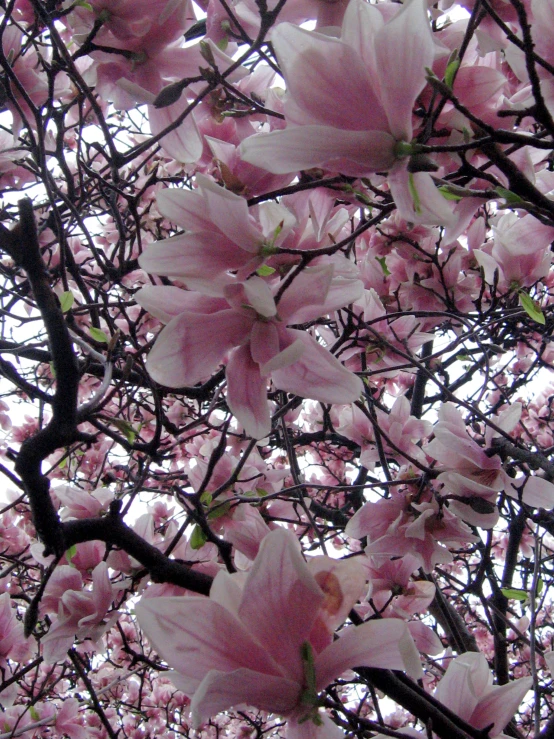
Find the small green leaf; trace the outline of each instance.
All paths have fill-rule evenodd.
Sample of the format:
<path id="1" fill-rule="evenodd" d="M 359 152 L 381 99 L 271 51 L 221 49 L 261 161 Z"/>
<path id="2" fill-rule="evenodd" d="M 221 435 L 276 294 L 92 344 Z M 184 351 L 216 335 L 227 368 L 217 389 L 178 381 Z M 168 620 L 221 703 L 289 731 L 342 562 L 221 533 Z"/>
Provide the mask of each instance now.
<path id="1" fill-rule="evenodd" d="M 437 188 L 441 193 L 446 200 L 459 201 L 463 199 L 461 195 L 456 194 L 450 190 L 447 185 L 442 185 Z"/>
<path id="2" fill-rule="evenodd" d="M 536 588 L 536 594 L 537 596 L 540 595 L 544 587 L 544 581 L 539 577 Z"/>
<path id="3" fill-rule="evenodd" d="M 55 369 L 54 364 L 55 363 L 51 362 L 49 364 L 51 374 L 53 379 L 56 379 L 56 373 Z"/>
<path id="4" fill-rule="evenodd" d="M 382 270 L 385 277 L 389 276 L 391 273 L 386 264 L 386 257 L 382 256 L 384 257 L 375 257 L 377 262 L 380 264 Z"/>
<path id="5" fill-rule="evenodd" d="M 499 186 L 495 188 L 495 192 L 501 197 L 506 200 L 507 205 L 517 205 L 523 203 L 524 201 L 520 196 L 508 189 Z"/>
<path id="6" fill-rule="evenodd" d="M 77 7 L 81 7 L 93 12 L 93 7 L 90 3 L 85 0 L 75 0 L 77 1 L 73 4 Z"/>
<path id="7" fill-rule="evenodd" d="M 72 560 L 75 555 L 76 555 L 77 551 L 76 545 L 73 545 L 66 550 L 66 559 L 70 564 Z"/>
<path id="8" fill-rule="evenodd" d="M 460 59 L 454 59 L 448 63 L 445 72 L 444 77 L 444 81 L 447 86 L 452 89 L 453 84 L 456 72 L 457 72 L 460 66 Z"/>
<path id="9" fill-rule="evenodd" d="M 103 343 L 108 343 L 108 338 L 104 331 L 95 327 L 90 327 L 89 332 L 91 336 L 95 341 Z"/>
<path id="10" fill-rule="evenodd" d="M 63 313 L 67 313 L 71 308 L 74 302 L 74 294 L 70 291 L 64 291 L 59 298 L 60 304 L 61 309 Z"/>
<path id="11" fill-rule="evenodd" d="M 210 492 L 206 491 L 201 495 L 200 500 L 203 504 L 207 506 L 211 505 L 213 498 L 212 494 Z"/>
<path id="12" fill-rule="evenodd" d="M 208 512 L 207 519 L 210 520 L 215 520 L 225 515 L 229 511 L 230 507 L 230 501 L 226 501 L 221 504 L 217 504 L 213 509 Z"/>
<path id="13" fill-rule="evenodd" d="M 525 292 L 521 291 L 519 294 L 519 301 L 521 306 L 529 316 L 533 320 L 541 325 L 545 325 L 545 317 L 539 305 Z"/>
<path id="14" fill-rule="evenodd" d="M 112 419 L 111 421 L 125 437 L 130 444 L 134 443 L 137 434 L 132 425 L 127 420 L 123 419 Z"/>
<path id="15" fill-rule="evenodd" d="M 40 716 L 37 710 L 33 705 L 29 709 L 29 713 L 33 721 L 38 721 L 40 720 Z"/>
<path id="16" fill-rule="evenodd" d="M 421 203 L 419 195 L 416 187 L 414 178 L 413 173 L 409 173 L 408 178 L 408 188 L 413 201 L 414 210 L 417 215 L 422 213 L 421 207 Z"/>
<path id="17" fill-rule="evenodd" d="M 259 276 L 263 277 L 268 276 L 274 273 L 276 270 L 270 266 L 264 264 L 259 267 L 256 271 Z"/>
<path id="18" fill-rule="evenodd" d="M 206 543 L 207 539 L 202 529 L 199 525 L 195 525 L 190 538 L 189 543 L 192 549 L 197 550 L 201 548 Z"/>
<path id="19" fill-rule="evenodd" d="M 528 593 L 524 590 L 512 588 L 501 588 L 501 592 L 506 598 L 519 601 L 524 602 L 528 600 Z"/>

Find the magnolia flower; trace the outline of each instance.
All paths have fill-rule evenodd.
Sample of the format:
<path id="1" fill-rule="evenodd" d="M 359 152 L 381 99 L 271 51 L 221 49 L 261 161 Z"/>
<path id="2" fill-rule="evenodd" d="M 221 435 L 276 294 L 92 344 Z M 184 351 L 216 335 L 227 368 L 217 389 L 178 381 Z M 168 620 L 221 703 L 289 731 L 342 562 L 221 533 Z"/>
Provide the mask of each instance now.
<path id="1" fill-rule="evenodd" d="M 363 568 L 353 560 L 339 561 L 319 556 L 308 564 L 302 558 L 296 538 L 290 531 L 279 529 L 267 534 L 247 578 L 220 572 L 214 580 L 209 597 L 145 598 L 136 607 L 137 619 L 157 652 L 174 670 L 172 679 L 176 686 L 191 698 L 192 719 L 196 728 L 216 713 L 244 704 L 282 716 L 288 720 L 288 737 L 331 736 L 332 723 L 320 709 L 320 692 L 347 669 L 364 666 L 406 670 L 415 677 L 422 673 L 417 651 L 405 624 L 397 619 L 385 619 L 343 629 L 333 642 L 333 631 L 344 620 L 361 593 L 364 583 Z"/>
<path id="2" fill-rule="evenodd" d="M 81 575 L 75 568 L 65 565 L 57 568 L 46 586 L 42 606 L 44 610 L 57 611 L 57 618 L 54 619 L 49 631 L 42 639 L 45 661 L 50 664 L 64 659 L 68 648 L 73 644 L 75 638 L 98 641 L 117 617 L 116 611 L 106 620 L 107 613 L 112 604 L 114 593 L 108 574 L 108 566 L 104 561 L 97 565 L 92 573 L 93 587 L 91 591 L 83 589 L 83 583 Z"/>
<path id="3" fill-rule="evenodd" d="M 431 457 L 439 462 L 441 471 L 437 478 L 444 486 L 445 490 L 468 501 L 455 500 L 450 502 L 449 507 L 466 521 L 474 525 L 489 527 L 494 525 L 498 517 L 497 510 L 485 512 L 479 510 L 479 497 L 494 506 L 498 493 L 502 492 L 513 498 L 520 499 L 519 487 L 524 484 L 524 478 L 512 478 L 503 470 L 501 458 L 497 454 L 491 455 L 473 439 L 468 435 L 463 418 L 453 403 L 444 403 L 439 412 L 439 420 L 433 429 L 435 438 L 425 447 L 425 452 Z M 528 477 L 521 494 L 522 501 L 531 506 L 549 509 L 554 507 L 554 484 L 535 475 Z M 508 413 L 504 412 L 495 419 L 497 425 L 508 434 L 517 424 L 521 413 L 521 406 L 515 403 Z"/>
<path id="4" fill-rule="evenodd" d="M 230 408 L 250 436 L 259 439 L 270 434 L 271 424 L 267 395 L 267 383 L 270 376 L 275 387 L 301 396 L 328 403 L 348 403 L 358 398 L 362 390 L 361 380 L 348 370 L 308 333 L 286 326 L 312 321 L 353 301 L 360 295 L 363 286 L 360 280 L 335 278 L 332 264 L 305 269 L 284 292 L 277 306 L 270 285 L 256 275 L 247 281 L 224 285 L 222 298 L 213 298 L 172 287 L 149 287 L 141 289 L 135 296 L 138 303 L 168 325 L 161 332 L 147 362 L 148 371 L 156 381 L 170 387 L 190 386 L 207 379 L 217 368 L 227 354 L 227 400 Z"/>
<path id="5" fill-rule="evenodd" d="M 507 735 L 503 734 L 502 730 L 512 717 L 532 684 L 532 677 L 518 679 L 503 685 L 493 685 L 493 680 L 485 657 L 482 653 L 467 652 L 452 660 L 435 691 L 435 698 L 466 722 L 477 729 L 488 729 L 488 737 L 494 738 L 507 739 Z M 421 733 L 409 729 L 402 732 L 413 737 L 422 737 Z M 374 739 L 385 739 L 385 735 L 377 734 Z"/>
<path id="6" fill-rule="evenodd" d="M 353 176 L 364 176 L 377 172 L 388 172 L 388 183 L 401 216 L 408 221 L 443 224 L 453 221 L 451 207 L 436 188 L 428 172 L 410 173 L 407 168 L 408 158 L 414 151 L 411 144 L 413 136 L 412 112 L 416 100 L 426 84 L 426 69 L 433 65 L 435 47 L 427 16 L 427 3 L 423 0 L 409 0 L 387 24 L 378 8 L 360 0 L 351 0 L 344 17 L 340 39 L 303 29 L 290 23 L 280 23 L 272 33 L 271 39 L 287 84 L 287 96 L 284 109 L 287 125 L 286 129 L 252 136 L 241 143 L 241 152 L 244 160 L 278 174 L 321 166 Z"/>
<path id="7" fill-rule="evenodd" d="M 435 692 L 435 697 L 469 724 L 480 729 L 493 725 L 489 732 L 490 737 L 504 736 L 501 732 L 513 715 L 532 684 L 532 677 L 518 679 L 501 686 L 493 684 L 493 679 L 484 655 L 468 651 L 451 661 Z"/>

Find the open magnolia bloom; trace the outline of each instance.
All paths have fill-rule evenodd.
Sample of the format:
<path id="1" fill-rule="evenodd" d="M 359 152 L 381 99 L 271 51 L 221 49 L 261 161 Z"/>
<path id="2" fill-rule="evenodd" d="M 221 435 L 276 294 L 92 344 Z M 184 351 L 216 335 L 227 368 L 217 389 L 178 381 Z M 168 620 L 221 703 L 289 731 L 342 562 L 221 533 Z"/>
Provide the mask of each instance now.
<path id="1" fill-rule="evenodd" d="M 278 529 L 265 536 L 252 568 L 246 577 L 220 572 L 214 580 L 209 597 L 142 598 L 136 610 L 139 622 L 157 652 L 174 670 L 172 677 L 174 684 L 190 697 L 193 723 L 197 727 L 220 711 L 244 705 L 279 715 L 288 719 L 288 737 L 329 737 L 341 734 L 320 709 L 320 692 L 347 669 L 364 666 L 405 670 L 414 677 L 422 675 L 419 656 L 405 623 L 397 619 L 382 619 L 343 629 L 333 641 L 333 630 L 344 621 L 353 605 L 363 592 L 365 579 L 362 566 L 353 560 L 340 561 L 318 556 L 308 564 L 303 559 L 295 536 L 290 531 Z"/>
<path id="2" fill-rule="evenodd" d="M 226 357 L 227 399 L 230 409 L 250 436 L 259 440 L 271 432 L 271 420 L 267 397 L 267 385 L 270 378 L 276 388 L 325 403 L 348 403 L 358 399 L 363 389 L 361 380 L 346 368 L 309 333 L 287 326 L 312 321 L 356 300 L 363 289 L 362 281 L 335 276 L 334 264 L 306 268 L 285 291 L 277 306 L 274 296 L 280 285 L 271 286 L 256 275 L 246 281 L 225 285 L 221 297 L 214 298 L 169 286 L 151 286 L 140 289 L 135 297 L 138 303 L 166 324 L 148 358 L 148 371 L 155 380 L 169 387 L 180 387 L 206 380 Z"/>
<path id="3" fill-rule="evenodd" d="M 532 686 L 532 677 L 517 679 L 503 685 L 495 685 L 485 657 L 482 653 L 467 652 L 451 660 L 445 673 L 435 691 L 435 697 L 458 716 L 476 729 L 488 730 L 488 736 L 492 738 L 507 739 L 507 735 L 501 732 L 514 715 L 525 695 Z M 414 737 L 422 737 L 423 734 L 413 729 L 403 729 L 402 733 Z M 385 739 L 385 734 L 377 734 L 373 739 Z"/>
<path id="4" fill-rule="evenodd" d="M 445 225 L 453 220 L 451 206 L 439 192 L 428 172 L 409 172 L 408 165 L 414 132 L 412 114 L 415 103 L 426 84 L 427 69 L 432 66 L 436 49 L 428 20 L 426 0 L 409 0 L 386 24 L 379 8 L 361 0 L 351 0 L 345 13 L 340 39 L 324 34 L 306 30 L 290 23 L 280 23 L 270 36 L 288 89 L 284 109 L 287 125 L 285 129 L 259 134 L 245 139 L 241 145 L 242 159 L 277 175 L 320 166 L 356 177 L 388 171 L 388 183 L 401 217 L 409 221 Z"/>
<path id="5" fill-rule="evenodd" d="M 439 411 L 438 422 L 434 427 L 434 438 L 423 450 L 439 463 L 440 472 L 437 480 L 444 485 L 444 490 L 459 497 L 450 503 L 450 508 L 468 523 L 488 528 L 495 525 L 498 515 L 495 503 L 500 491 L 533 507 L 551 509 L 554 505 L 554 484 L 533 474 L 526 479 L 510 477 L 504 469 L 499 454 L 491 454 L 468 435 L 463 417 L 454 404 L 449 402 L 442 405 Z M 494 419 L 499 428 L 508 433 L 517 425 L 521 414 L 521 405 L 515 404 Z M 494 508 L 494 513 L 481 513 L 476 502 L 479 498 L 487 502 Z"/>

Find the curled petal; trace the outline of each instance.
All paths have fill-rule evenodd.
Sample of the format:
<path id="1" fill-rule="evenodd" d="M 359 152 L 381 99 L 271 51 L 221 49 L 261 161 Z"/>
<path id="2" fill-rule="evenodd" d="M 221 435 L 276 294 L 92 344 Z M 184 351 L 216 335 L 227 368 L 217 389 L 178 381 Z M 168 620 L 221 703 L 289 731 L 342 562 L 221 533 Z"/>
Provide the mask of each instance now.
<path id="1" fill-rule="evenodd" d="M 230 355 L 226 370 L 227 382 L 227 401 L 230 409 L 243 426 L 247 434 L 255 439 L 262 439 L 271 432 L 271 422 L 267 397 L 267 382 L 260 372 L 260 367 L 252 358 L 249 345 L 236 348 Z"/>
<path id="2" fill-rule="evenodd" d="M 390 669 L 406 670 L 410 676 L 418 678 L 423 674 L 418 652 L 405 623 L 399 619 L 383 619 L 379 621 L 371 621 L 358 626 L 348 627 L 341 632 L 341 636 L 318 655 L 315 662 L 317 689 L 322 690 L 346 670 L 356 667 L 372 667 Z"/>
<path id="3" fill-rule="evenodd" d="M 242 668 L 229 673 L 212 670 L 208 673 L 195 693 L 191 705 L 193 724 L 197 728 L 212 716 L 233 706 L 248 705 L 270 712 L 282 715 L 291 711 L 297 703 L 301 687 L 299 683 L 286 678 L 267 675 Z"/>
<path id="4" fill-rule="evenodd" d="M 272 372 L 272 380 L 277 388 L 308 398 L 327 403 L 349 403 L 358 399 L 363 389 L 362 380 L 344 367 L 333 355 L 320 345 L 308 334 L 299 330 L 289 329 L 288 333 L 303 343 L 304 347 L 304 352 L 298 361 L 286 367 Z"/>
<path id="5" fill-rule="evenodd" d="M 191 386 L 208 378 L 218 367 L 227 351 L 242 342 L 249 331 L 251 324 L 245 317 L 232 310 L 224 310 L 210 315 L 195 313 L 182 313 L 170 321 L 160 334 L 147 360 L 147 368 L 149 373 L 156 382 L 171 387 Z"/>
<path id="6" fill-rule="evenodd" d="M 252 136 L 241 143 L 241 155 L 244 160 L 275 174 L 284 174 L 320 166 L 352 176 L 362 176 L 379 171 L 386 171 L 394 164 L 395 158 L 394 153 L 395 139 L 388 133 L 381 131 L 348 131 L 321 125 L 305 125 L 301 126 L 290 126 L 286 129 Z"/>

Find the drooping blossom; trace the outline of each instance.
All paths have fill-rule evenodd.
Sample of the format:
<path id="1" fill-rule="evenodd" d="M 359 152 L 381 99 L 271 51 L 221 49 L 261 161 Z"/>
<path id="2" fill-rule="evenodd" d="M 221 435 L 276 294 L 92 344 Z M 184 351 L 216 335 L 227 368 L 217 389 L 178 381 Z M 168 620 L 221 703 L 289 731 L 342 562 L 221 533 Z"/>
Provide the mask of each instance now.
<path id="1" fill-rule="evenodd" d="M 525 695 L 531 687 L 533 678 L 525 677 L 513 680 L 503 685 L 493 685 L 493 678 L 484 655 L 476 652 L 467 652 L 451 660 L 445 673 L 435 690 L 434 697 L 461 719 L 477 729 L 488 729 L 487 735 L 493 739 L 509 739 L 502 731 L 517 710 Z M 423 737 L 423 733 L 410 728 L 401 732 L 411 737 Z M 376 734 L 374 739 L 386 739 L 385 734 Z"/>
<path id="2" fill-rule="evenodd" d="M 414 499 L 412 494 L 391 489 L 391 497 L 376 502 L 368 501 L 351 518 L 344 531 L 347 535 L 356 538 L 368 537 L 368 544 L 365 551 L 376 561 L 384 561 L 395 556 L 413 555 L 418 558 L 420 566 L 427 572 L 431 572 L 436 564 L 451 562 L 453 558 L 449 548 L 458 548 L 465 544 L 476 540 L 469 527 L 445 506 L 441 506 L 436 498 L 427 493 Z"/>
<path id="3" fill-rule="evenodd" d="M 176 686 L 191 697 L 192 720 L 197 728 L 217 712 L 246 704 L 287 718 L 289 737 L 325 736 L 331 729 L 331 722 L 320 710 L 319 694 L 331 681 L 351 667 L 367 666 L 406 670 L 416 677 L 421 670 L 416 649 L 404 623 L 396 619 L 385 619 L 343 629 L 333 642 L 333 630 L 343 621 L 361 593 L 364 581 L 363 568 L 353 560 L 339 562 L 320 556 L 309 565 L 302 558 L 297 541 L 291 532 L 279 528 L 265 537 L 252 568 L 246 578 L 221 572 L 215 578 L 209 597 L 153 598 L 140 601 L 136 609 L 139 622 L 157 652 L 174 670 L 172 678 Z"/>
<path id="4" fill-rule="evenodd" d="M 84 590 L 82 577 L 78 570 L 66 565 L 59 566 L 53 574 L 46 587 L 41 607 L 57 614 L 48 632 L 42 639 L 44 650 L 44 658 L 47 663 L 63 660 L 69 647 L 73 644 L 75 638 L 92 640 L 96 642 L 109 627 L 118 614 L 114 612 L 107 620 L 106 615 L 112 604 L 114 593 L 108 574 L 108 568 L 105 562 L 101 562 L 95 568 L 92 574 L 92 590 Z"/>
<path id="5" fill-rule="evenodd" d="M 190 386 L 207 379 L 217 368 L 227 354 L 227 400 L 231 410 L 251 437 L 264 438 L 272 429 L 267 399 L 267 382 L 270 377 L 276 388 L 326 403 L 348 403 L 358 398 L 362 389 L 361 380 L 348 370 L 309 333 L 286 326 L 312 321 L 355 300 L 361 292 L 361 281 L 334 277 L 333 265 L 323 265 L 302 271 L 284 292 L 277 306 L 271 286 L 256 275 L 245 282 L 224 285 L 222 297 L 214 298 L 169 287 L 146 287 L 135 295 L 137 302 L 161 320 L 168 323 L 159 336 L 147 362 L 148 371 L 155 380 L 170 387 Z"/>
<path id="6" fill-rule="evenodd" d="M 427 454 L 439 462 L 441 471 L 437 479 L 446 491 L 462 499 L 450 502 L 450 508 L 468 522 L 477 525 L 489 527 L 494 525 L 498 516 L 497 510 L 480 512 L 478 499 L 484 500 L 494 507 L 499 491 L 513 498 L 520 499 L 520 489 L 522 485 L 521 500 L 531 506 L 549 509 L 554 507 L 554 484 L 534 474 L 527 479 L 510 477 L 504 469 L 499 455 L 489 453 L 468 435 L 463 418 L 453 403 L 445 403 L 440 407 L 438 423 L 434 427 L 434 439 L 424 448 Z M 508 414 L 501 415 L 495 420 L 502 430 L 509 432 L 517 425 L 522 407 L 515 403 Z"/>
<path id="7" fill-rule="evenodd" d="M 9 593 L 2 593 L 0 596 L 0 667 L 5 670 L 8 659 L 15 661 L 21 661 L 27 658 L 30 652 L 29 647 L 28 640 L 24 637 L 23 624 L 16 619 L 15 610 L 11 607 L 11 599 Z"/>
<path id="8" fill-rule="evenodd" d="M 270 35 L 288 88 L 284 114 L 288 123 L 286 129 L 248 138 L 241 145 L 243 159 L 274 173 L 283 173 L 321 166 L 353 176 L 364 176 L 377 172 L 388 172 L 388 183 L 401 216 L 413 222 L 448 224 L 452 219 L 451 207 L 436 188 L 429 172 L 409 172 L 407 167 L 414 132 L 412 118 L 414 103 L 426 84 L 426 69 L 431 67 L 435 54 L 435 46 L 427 17 L 427 3 L 423 0 L 409 0 L 387 24 L 379 9 L 361 0 L 351 0 L 344 17 L 340 39 L 303 29 L 290 23 L 280 23 Z"/>

